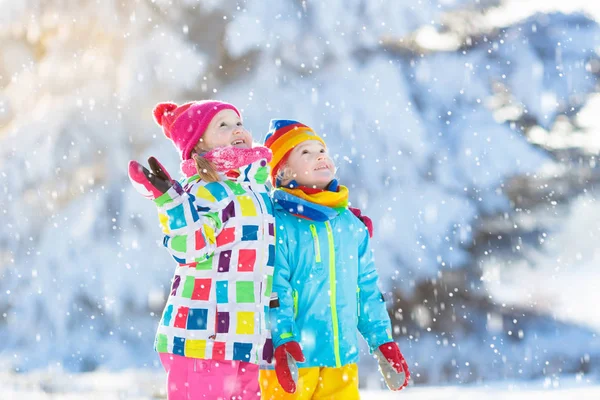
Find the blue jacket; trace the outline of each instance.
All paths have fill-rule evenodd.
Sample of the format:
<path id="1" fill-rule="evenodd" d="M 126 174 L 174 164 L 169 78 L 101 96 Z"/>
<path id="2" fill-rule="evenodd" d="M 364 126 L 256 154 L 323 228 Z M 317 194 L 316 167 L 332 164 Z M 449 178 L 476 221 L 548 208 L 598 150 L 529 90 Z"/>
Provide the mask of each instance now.
<path id="1" fill-rule="evenodd" d="M 378 276 L 373 260 L 367 231 L 363 223 L 347 209 L 324 223 L 296 217 L 275 203 L 276 230 L 276 254 L 270 319 L 274 348 L 290 341 L 297 341 L 301 344 L 306 360 L 299 367 L 338 367 L 358 362 L 358 331 L 362 334 L 372 351 L 382 344 L 392 341 L 390 319 L 381 293 L 377 286 Z"/>

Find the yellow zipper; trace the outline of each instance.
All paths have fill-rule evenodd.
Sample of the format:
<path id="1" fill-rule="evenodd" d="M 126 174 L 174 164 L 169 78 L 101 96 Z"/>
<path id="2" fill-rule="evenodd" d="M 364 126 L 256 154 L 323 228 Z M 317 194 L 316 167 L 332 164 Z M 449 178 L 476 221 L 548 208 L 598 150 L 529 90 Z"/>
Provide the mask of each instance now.
<path id="1" fill-rule="evenodd" d="M 333 234 L 329 221 L 325 222 L 327 231 L 329 250 L 329 266 L 330 292 L 331 294 L 330 301 L 332 317 L 335 361 L 337 368 L 341 367 L 338 320 L 336 305 L 336 283 L 335 260 L 335 250 Z"/>
<path id="2" fill-rule="evenodd" d="M 320 263 L 321 261 L 321 254 L 320 249 L 319 240 L 317 232 L 316 227 L 314 224 L 310 224 L 309 228 L 313 237 L 315 252 L 316 263 Z"/>
<path id="3" fill-rule="evenodd" d="M 296 319 L 298 311 L 298 294 L 297 290 L 294 289 L 292 293 L 293 297 L 293 310 L 294 320 Z"/>

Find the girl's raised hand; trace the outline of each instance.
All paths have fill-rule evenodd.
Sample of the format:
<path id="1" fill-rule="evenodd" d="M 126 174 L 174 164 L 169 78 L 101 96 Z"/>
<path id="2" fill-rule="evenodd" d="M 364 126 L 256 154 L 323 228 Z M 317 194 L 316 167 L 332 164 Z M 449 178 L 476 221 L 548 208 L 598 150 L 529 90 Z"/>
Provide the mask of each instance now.
<path id="1" fill-rule="evenodd" d="M 148 158 L 148 164 L 151 170 L 150 171 L 136 161 L 132 160 L 129 162 L 128 175 L 135 189 L 145 197 L 153 200 L 159 197 L 166 192 L 173 186 L 174 182 L 169 174 L 159 161 L 153 157 Z"/>

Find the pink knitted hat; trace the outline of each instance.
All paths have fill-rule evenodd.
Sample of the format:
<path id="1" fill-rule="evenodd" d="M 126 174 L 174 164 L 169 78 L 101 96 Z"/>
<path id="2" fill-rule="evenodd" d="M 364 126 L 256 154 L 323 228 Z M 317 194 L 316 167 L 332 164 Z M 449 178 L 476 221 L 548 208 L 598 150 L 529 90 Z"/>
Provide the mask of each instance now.
<path id="1" fill-rule="evenodd" d="M 241 115 L 237 108 L 231 104 L 219 101 L 207 100 L 187 103 L 180 106 L 170 102 L 160 103 L 156 105 L 153 112 L 156 122 L 163 127 L 164 134 L 171 139 L 178 150 L 182 160 L 190 159 L 192 151 L 204 133 L 209 124 L 215 115 L 219 112 L 226 109 L 230 109 L 235 111 L 241 119 Z"/>

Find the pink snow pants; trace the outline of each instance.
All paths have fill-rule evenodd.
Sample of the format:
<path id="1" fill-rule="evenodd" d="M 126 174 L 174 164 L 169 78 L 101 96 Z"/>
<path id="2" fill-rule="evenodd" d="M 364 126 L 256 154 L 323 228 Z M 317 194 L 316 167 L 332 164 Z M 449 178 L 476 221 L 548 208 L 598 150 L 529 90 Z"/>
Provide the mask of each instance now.
<path id="1" fill-rule="evenodd" d="M 208 360 L 191 358 L 165 353 L 160 353 L 160 360 L 167 374 L 167 394 L 168 400 L 195 400 L 200 399 L 223 400 L 260 400 L 260 391 L 258 377 L 259 370 L 258 365 L 240 361 L 228 361 Z"/>

